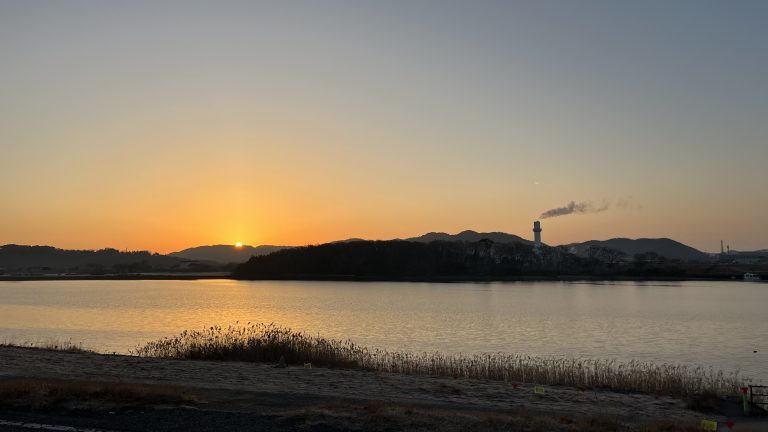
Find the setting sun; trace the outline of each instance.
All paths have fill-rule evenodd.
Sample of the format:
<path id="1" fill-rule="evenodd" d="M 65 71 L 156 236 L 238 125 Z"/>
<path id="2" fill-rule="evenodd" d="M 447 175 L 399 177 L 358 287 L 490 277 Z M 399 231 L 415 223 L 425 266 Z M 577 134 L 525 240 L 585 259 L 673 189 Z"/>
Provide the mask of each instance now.
<path id="1" fill-rule="evenodd" d="M 48 1 L 0 0 L 0 395 L 0 430 L 23 430 L 29 423 L 60 430 L 151 430 L 343 429 L 442 430 L 720 430 L 736 421 L 738 430 L 768 430 L 768 187 L 768 0 L 712 1 L 501 0 L 409 1 L 365 0 L 218 0 Z"/>

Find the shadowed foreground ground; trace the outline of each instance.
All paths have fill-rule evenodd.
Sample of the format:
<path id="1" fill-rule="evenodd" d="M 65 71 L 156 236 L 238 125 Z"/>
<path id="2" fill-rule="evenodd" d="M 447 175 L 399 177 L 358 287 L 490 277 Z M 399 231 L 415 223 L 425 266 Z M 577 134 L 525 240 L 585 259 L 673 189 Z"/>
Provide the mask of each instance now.
<path id="1" fill-rule="evenodd" d="M 31 430 L 23 423 L 48 424 L 121 431 L 242 430 L 350 431 L 355 430 L 393 431 L 399 430 L 598 431 L 625 430 L 650 431 L 696 431 L 702 418 L 714 418 L 725 424 L 725 416 L 707 415 L 687 409 L 684 401 L 670 397 L 627 394 L 546 386 L 544 395 L 535 395 L 532 385 L 521 384 L 518 388 L 504 382 L 426 377 L 332 369 L 288 367 L 283 369 L 263 364 L 223 362 L 165 360 L 86 353 L 73 353 L 2 346 L 0 350 L 0 388 L 12 386 L 19 377 L 30 378 L 36 387 L 42 381 L 43 394 L 16 396 L 0 393 L 0 430 Z M 768 424 L 737 420 L 739 431 L 768 430 Z M 56 389 L 62 386 L 68 389 L 57 396 Z M 90 388 L 89 392 L 77 393 L 80 387 Z"/>

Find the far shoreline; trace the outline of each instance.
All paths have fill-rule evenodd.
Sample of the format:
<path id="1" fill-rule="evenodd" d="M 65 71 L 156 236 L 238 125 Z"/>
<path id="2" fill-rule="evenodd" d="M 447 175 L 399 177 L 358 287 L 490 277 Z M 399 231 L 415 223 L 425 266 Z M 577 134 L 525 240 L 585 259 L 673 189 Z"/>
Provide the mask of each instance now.
<path id="1" fill-rule="evenodd" d="M 232 279 L 230 272 L 216 272 L 214 273 L 161 273 L 115 274 L 96 275 L 80 274 L 67 275 L 63 274 L 39 275 L 0 275 L 0 281 L 20 281 L 75 280 L 195 280 L 218 279 Z"/>
<path id="2" fill-rule="evenodd" d="M 232 280 L 255 281 L 302 281 L 335 282 L 407 282 L 422 283 L 517 282 L 575 282 L 579 281 L 594 282 L 619 282 L 623 281 L 654 282 L 716 281 L 743 281 L 736 275 L 700 276 L 637 276 L 617 275 L 613 276 L 597 275 L 522 276 L 508 277 L 380 277 L 345 275 L 292 275 L 257 278 L 248 278 L 238 277 L 228 272 L 211 272 L 209 273 L 152 273 L 89 275 L 85 274 L 69 275 L 54 274 L 50 275 L 0 275 L 0 281 L 16 281 L 107 280 Z"/>

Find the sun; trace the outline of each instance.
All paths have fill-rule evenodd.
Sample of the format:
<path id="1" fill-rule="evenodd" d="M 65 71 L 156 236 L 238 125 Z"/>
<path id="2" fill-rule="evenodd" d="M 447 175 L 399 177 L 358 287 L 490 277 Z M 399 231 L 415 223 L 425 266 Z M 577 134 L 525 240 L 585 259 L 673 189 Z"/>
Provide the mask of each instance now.
<path id="1" fill-rule="evenodd" d="M 235 242 L 235 247 L 237 248 L 241 248 L 243 247 L 243 243 L 239 242 L 237 242 L 236 244 Z"/>

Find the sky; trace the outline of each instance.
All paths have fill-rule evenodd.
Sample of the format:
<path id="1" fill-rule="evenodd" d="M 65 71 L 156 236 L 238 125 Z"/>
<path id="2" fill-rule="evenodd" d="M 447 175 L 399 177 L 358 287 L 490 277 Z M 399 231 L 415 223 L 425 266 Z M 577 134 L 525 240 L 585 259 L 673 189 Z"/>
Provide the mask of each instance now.
<path id="1" fill-rule="evenodd" d="M 353 237 L 372 239 L 404 238 L 432 231 L 503 231 L 531 238 L 532 222 L 549 210 L 581 202 L 594 211 L 542 219 L 543 241 L 551 245 L 616 237 L 669 237 L 706 251 L 718 251 L 721 239 L 738 251 L 768 247 L 768 2 L 760 1 L 338 1 L 0 1 L 0 243 L 43 244 L 66 248 L 114 248 L 165 253 L 203 244 L 313 244 Z"/>

